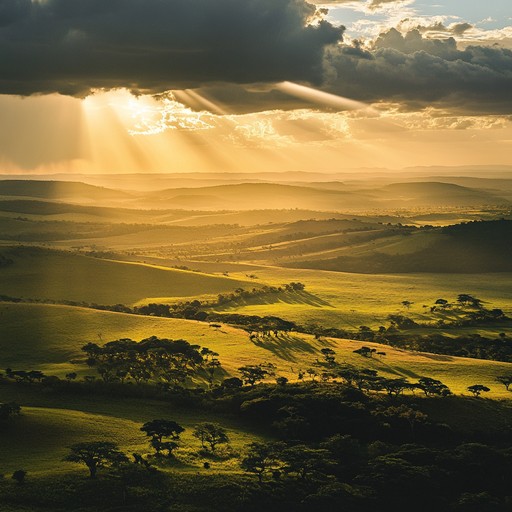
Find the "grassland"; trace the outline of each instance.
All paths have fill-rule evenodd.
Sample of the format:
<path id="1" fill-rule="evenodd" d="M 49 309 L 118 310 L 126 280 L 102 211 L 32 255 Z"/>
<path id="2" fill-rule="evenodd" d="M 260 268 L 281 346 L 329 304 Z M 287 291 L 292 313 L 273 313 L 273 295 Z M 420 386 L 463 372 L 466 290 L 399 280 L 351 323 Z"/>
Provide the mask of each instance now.
<path id="1" fill-rule="evenodd" d="M 265 435 L 234 419 L 207 411 L 194 410 L 172 406 L 167 403 L 144 399 L 125 399 L 121 401 L 99 396 L 54 395 L 35 389 L 8 386 L 0 386 L 0 401 L 14 400 L 24 404 L 22 415 L 2 427 L 2 439 L 9 439 L 9 443 L 0 442 L 2 461 L 2 471 L 12 472 L 20 468 L 29 469 L 31 473 L 40 474 L 85 470 L 62 461 L 73 443 L 102 440 L 118 443 L 122 450 L 129 454 L 135 451 L 139 453 L 152 453 L 146 437 L 140 430 L 141 424 L 156 418 L 163 418 L 175 420 L 186 429 L 182 437 L 182 448 L 176 452 L 176 460 L 170 463 L 168 469 L 179 469 L 183 471 L 197 471 L 202 468 L 204 459 L 197 453 L 200 446 L 198 440 L 192 436 L 193 426 L 205 421 L 216 421 L 226 429 L 234 452 L 239 451 L 246 443 L 264 439 Z M 239 471 L 238 466 L 227 456 L 225 460 L 210 461 L 217 471 Z"/>
<path id="2" fill-rule="evenodd" d="M 99 343 L 126 337 L 137 340 L 153 335 L 175 339 L 183 338 L 191 343 L 205 346 L 218 353 L 224 369 L 228 375 L 237 376 L 239 366 L 267 361 L 277 365 L 278 374 L 296 381 L 299 369 L 305 370 L 321 358 L 321 348 L 331 348 L 336 352 L 338 361 L 362 368 L 371 368 L 388 377 L 405 377 L 413 381 L 424 375 L 439 379 L 449 386 L 455 393 L 464 394 L 468 385 L 479 383 L 490 386 L 493 398 L 508 398 L 511 394 L 493 380 L 496 376 L 510 371 L 510 364 L 488 361 L 405 351 L 378 344 L 328 338 L 317 340 L 312 336 L 298 333 L 283 334 L 251 340 L 245 331 L 229 326 L 214 330 L 205 323 L 186 320 L 146 317 L 60 306 L 17 304 L 0 304 L 3 336 L 0 345 L 2 364 L 18 369 L 38 369 L 63 376 L 66 372 L 78 370 L 81 374 L 94 374 L 94 370 L 89 369 L 83 364 L 72 364 L 73 360 L 81 357 L 80 347 L 89 342 Z M 387 356 L 364 358 L 352 352 L 363 344 L 385 352 Z"/>
<path id="3" fill-rule="evenodd" d="M 512 313 L 512 273 L 488 274 L 400 274 L 396 275 L 382 274 L 373 275 L 260 266 L 250 272 L 256 277 L 255 283 L 265 282 L 277 286 L 290 281 L 300 281 L 306 285 L 306 289 L 313 297 L 302 300 L 276 297 L 275 302 L 263 303 L 255 299 L 226 306 L 221 309 L 240 312 L 240 313 L 262 315 L 271 308 L 274 314 L 301 323 L 311 322 L 341 328 L 357 328 L 362 325 L 376 327 L 387 324 L 386 317 L 390 314 L 405 314 L 418 321 L 425 321 L 432 318 L 425 314 L 424 304 L 430 306 L 439 298 L 454 301 L 459 293 L 473 294 L 490 306 L 500 308 L 509 314 Z M 231 272 L 230 276 L 241 279 L 247 272 Z M 501 326 L 489 326 L 488 332 L 500 333 Z M 402 304 L 405 299 L 414 303 L 409 309 L 405 309 Z"/>
<path id="4" fill-rule="evenodd" d="M 441 333 L 447 336 L 476 333 L 495 338 L 502 332 L 512 334 L 510 322 L 453 328 L 433 327 L 438 317 L 429 310 L 439 297 L 453 302 L 463 292 L 480 298 L 487 309 L 498 308 L 512 316 L 512 273 L 358 273 L 287 267 L 338 258 L 411 257 L 418 252 L 437 259 L 436 249 L 451 244 L 450 235 L 440 229 L 406 227 L 398 225 L 447 224 L 454 219 L 481 219 L 478 206 L 492 195 L 458 187 L 420 184 L 387 188 L 363 187 L 354 196 L 341 182 L 307 187 L 275 185 L 213 187 L 194 191 L 186 189 L 144 194 L 112 194 L 104 189 L 94 202 L 94 189 L 67 187 L 65 196 L 58 198 L 50 187 L 31 198 L 18 194 L 0 202 L 0 295 L 32 299 L 25 302 L 0 301 L 0 369 L 39 370 L 62 378 L 71 371 L 80 377 L 97 374 L 85 364 L 81 347 L 89 342 L 100 344 L 123 337 L 139 340 L 152 336 L 185 340 L 218 353 L 223 368 L 216 380 L 238 375 L 240 366 L 268 362 L 275 364 L 278 375 L 295 382 L 300 371 L 319 367 L 324 347 L 333 349 L 337 362 L 377 371 L 383 378 L 405 377 L 413 382 L 425 375 L 444 382 L 459 397 L 421 400 L 431 419 L 466 429 L 482 430 L 488 420 L 501 429 L 511 422 L 511 392 L 495 381 L 496 376 L 512 372 L 508 363 L 407 351 L 373 343 L 313 336 L 298 332 L 249 336 L 245 330 L 225 324 L 215 328 L 204 322 L 102 311 L 81 306 L 95 304 L 135 306 L 152 302 L 173 303 L 195 299 L 210 302 L 209 311 L 263 316 L 272 315 L 297 323 L 357 331 L 360 326 L 388 326 L 390 313 L 404 315 L 423 325 L 414 334 Z M 176 460 L 166 468 L 195 474 L 202 471 L 204 459 L 197 453 L 198 441 L 191 436 L 193 426 L 202 421 L 217 421 L 227 429 L 236 453 L 251 441 L 269 439 L 270 434 L 231 416 L 193 406 L 178 406 L 171 401 L 107 395 L 97 385 L 79 384 L 80 393 L 44 385 L 4 384 L 0 381 L 0 402 L 15 400 L 23 406 L 23 415 L 3 424 L 0 442 L 1 471 L 8 473 L 23 467 L 38 476 L 81 470 L 62 462 L 69 446 L 75 442 L 100 439 L 116 441 L 125 452 L 150 452 L 140 425 L 156 417 L 176 420 L 186 428 Z M 432 190 L 449 194 L 439 200 L 448 210 L 380 211 L 368 216 L 317 211 L 344 202 L 348 210 L 367 198 L 372 206 L 391 200 L 414 209 L 428 201 Z M 248 298 L 215 305 L 217 295 L 266 285 L 278 287 L 291 282 L 303 282 L 305 291 L 254 294 Z M 226 211 L 198 209 L 205 193 L 213 194 L 212 204 L 220 203 L 214 194 L 225 194 Z M 304 201 L 304 210 L 248 210 L 264 203 L 263 194 L 271 195 L 274 209 Z M 240 473 L 239 460 L 229 458 L 213 461 L 216 472 Z M 471 398 L 466 386 L 478 383 L 492 388 L 485 399 Z M 364 345 L 386 354 L 367 358 L 353 352 Z M 484 214 L 490 219 L 510 214 L 497 208 Z M 169 210 L 177 196 L 188 210 Z M 128 206 L 157 205 L 162 210 L 137 210 Z M 105 208 L 110 198 L 123 208 Z M 462 201 L 470 201 L 474 208 L 458 209 Z M 85 194 L 81 206 L 61 201 L 80 202 L 78 193 Z M 447 251 L 438 258 L 455 260 Z M 284 204 L 274 193 L 284 193 Z M 179 270 L 175 266 L 185 266 L 195 271 Z M 13 247 L 18 241 L 31 247 Z"/>
<path id="5" fill-rule="evenodd" d="M 72 301 L 105 304 L 130 304 L 146 299 L 162 297 L 172 297 L 177 298 L 217 294 L 246 285 L 246 281 L 220 276 L 209 275 L 146 264 L 94 258 L 79 254 L 27 248 L 5 248 L 0 251 L 6 258 L 11 259 L 13 263 L 0 269 L 3 294 L 8 296 L 61 301 Z"/>

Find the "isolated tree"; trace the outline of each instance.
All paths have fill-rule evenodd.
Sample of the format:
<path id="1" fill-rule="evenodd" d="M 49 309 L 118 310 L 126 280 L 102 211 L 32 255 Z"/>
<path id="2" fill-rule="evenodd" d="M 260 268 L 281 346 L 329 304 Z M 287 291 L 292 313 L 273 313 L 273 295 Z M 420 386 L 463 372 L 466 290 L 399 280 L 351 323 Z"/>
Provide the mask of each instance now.
<path id="1" fill-rule="evenodd" d="M 512 383 L 512 374 L 507 375 L 497 376 L 495 380 L 499 383 L 504 385 L 507 391 L 508 391 L 510 386 Z"/>
<path id="2" fill-rule="evenodd" d="M 21 470 L 17 470 L 13 473 L 11 478 L 21 485 L 25 482 L 25 480 L 27 473 L 25 470 L 19 469 Z"/>
<path id="3" fill-rule="evenodd" d="M 401 304 L 405 307 L 403 308 L 410 309 L 411 305 L 414 304 L 413 302 L 406 300 L 402 301 Z"/>
<path id="4" fill-rule="evenodd" d="M 376 349 L 364 346 L 352 352 L 365 357 L 371 358 L 377 351 Z"/>
<path id="5" fill-rule="evenodd" d="M 78 443 L 71 446 L 69 455 L 63 460 L 86 465 L 89 470 L 91 479 L 96 478 L 97 470 L 103 467 L 108 467 L 117 465 L 128 460 L 124 453 L 119 450 L 116 443 L 101 441 L 89 442 Z"/>
<path id="6" fill-rule="evenodd" d="M 475 384 L 475 385 L 470 386 L 466 389 L 469 391 L 476 397 L 480 396 L 482 392 L 488 392 L 491 390 L 487 386 L 479 384 Z"/>
<path id="7" fill-rule="evenodd" d="M 150 443 L 158 455 L 164 449 L 168 450 L 169 457 L 171 455 L 172 451 L 178 447 L 177 441 L 180 439 L 180 435 L 185 429 L 175 421 L 162 419 L 157 419 L 147 422 L 139 429 L 144 432 L 150 438 Z M 173 441 L 163 441 L 163 438 L 169 438 Z"/>
<path id="8" fill-rule="evenodd" d="M 229 438 L 224 428 L 215 423 L 204 422 L 197 425 L 194 430 L 193 436 L 200 440 L 203 449 L 208 450 L 209 445 L 209 451 L 215 453 L 217 445 L 229 443 Z"/>
<path id="9" fill-rule="evenodd" d="M 69 382 L 73 381 L 71 380 L 76 380 L 77 376 L 77 373 L 75 372 L 70 372 L 65 375 L 66 380 Z"/>
<path id="10" fill-rule="evenodd" d="M 368 326 L 362 325 L 364 326 L 359 326 L 359 339 L 365 340 L 367 341 L 371 341 L 375 338 L 375 334 L 369 326 Z"/>

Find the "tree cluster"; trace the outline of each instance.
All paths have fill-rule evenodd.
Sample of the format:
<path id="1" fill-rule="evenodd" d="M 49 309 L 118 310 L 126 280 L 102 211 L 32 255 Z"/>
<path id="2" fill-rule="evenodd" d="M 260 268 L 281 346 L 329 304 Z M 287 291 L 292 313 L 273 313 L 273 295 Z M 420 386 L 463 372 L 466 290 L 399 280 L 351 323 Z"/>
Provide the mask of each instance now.
<path id="1" fill-rule="evenodd" d="M 209 382 L 213 381 L 216 372 L 220 367 L 220 363 L 215 352 L 183 340 L 161 339 L 153 336 L 138 342 L 128 339 L 122 339 L 109 342 L 101 346 L 93 343 L 89 343 L 81 348 L 87 356 L 86 364 L 95 368 L 104 382 L 124 382 L 129 378 L 138 383 L 152 381 L 158 382 L 167 387 L 174 387 L 183 386 L 189 377 L 194 375 L 206 377 Z"/>

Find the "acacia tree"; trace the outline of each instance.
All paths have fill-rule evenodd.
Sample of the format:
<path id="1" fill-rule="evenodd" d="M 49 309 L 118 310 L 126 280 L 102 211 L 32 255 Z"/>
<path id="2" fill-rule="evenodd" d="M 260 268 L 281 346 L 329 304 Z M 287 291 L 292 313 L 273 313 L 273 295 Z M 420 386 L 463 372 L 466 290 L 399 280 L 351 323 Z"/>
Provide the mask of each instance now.
<path id="1" fill-rule="evenodd" d="M 238 370 L 240 373 L 245 384 L 249 384 L 252 388 L 256 383 L 263 381 L 266 377 L 275 375 L 275 366 L 271 363 L 261 363 L 257 365 L 247 365 L 239 368 Z"/>
<path id="2" fill-rule="evenodd" d="M 208 450 L 208 444 L 210 452 L 214 453 L 218 444 L 225 444 L 230 442 L 229 438 L 224 428 L 215 423 L 204 422 L 197 425 L 194 430 L 193 435 L 195 437 L 201 441 L 201 445 L 203 449 Z"/>
<path id="3" fill-rule="evenodd" d="M 387 392 L 389 396 L 397 396 L 403 393 L 404 390 L 412 388 L 414 385 L 410 384 L 405 378 L 399 378 L 391 379 L 381 378 L 378 383 L 379 387 L 383 388 Z"/>
<path id="4" fill-rule="evenodd" d="M 70 453 L 66 456 L 65 461 L 77 463 L 86 465 L 89 470 L 91 480 L 95 479 L 98 469 L 104 467 L 111 467 L 122 463 L 128 460 L 125 454 L 120 451 L 116 443 L 99 441 L 93 442 L 86 442 L 74 444 L 70 448 Z"/>
<path id="5" fill-rule="evenodd" d="M 175 421 L 162 419 L 157 419 L 147 422 L 139 429 L 144 432 L 150 438 L 150 443 L 158 455 L 163 450 L 168 450 L 168 455 L 169 457 L 178 446 L 177 442 L 180 438 L 180 435 L 185 429 Z M 172 441 L 163 441 L 163 437 L 172 439 Z"/>
<path id="6" fill-rule="evenodd" d="M 487 386 L 479 384 L 475 384 L 475 385 L 470 386 L 466 389 L 469 391 L 476 397 L 480 396 L 482 392 L 488 392 L 491 390 Z"/>
<path id="7" fill-rule="evenodd" d="M 507 375 L 497 376 L 495 380 L 499 383 L 504 385 L 507 391 L 508 391 L 510 386 L 512 383 L 512 374 Z"/>
<path id="8" fill-rule="evenodd" d="M 376 349 L 364 346 L 352 352 L 365 357 L 371 358 L 377 351 Z"/>
<path id="9" fill-rule="evenodd" d="M 448 387 L 440 381 L 432 378 L 426 377 L 422 377 L 418 380 L 418 384 L 416 386 L 424 392 L 426 396 L 432 396 L 436 395 L 441 396 L 447 396 L 452 394 Z"/>

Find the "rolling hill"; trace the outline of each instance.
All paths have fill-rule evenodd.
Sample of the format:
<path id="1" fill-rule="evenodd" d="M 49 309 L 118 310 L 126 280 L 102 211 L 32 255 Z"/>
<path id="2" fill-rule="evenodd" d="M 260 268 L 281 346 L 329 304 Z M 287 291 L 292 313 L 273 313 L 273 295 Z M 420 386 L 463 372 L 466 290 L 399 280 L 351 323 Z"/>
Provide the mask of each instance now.
<path id="1" fill-rule="evenodd" d="M 338 360 L 362 368 L 371 368 L 388 377 L 404 377 L 414 380 L 425 375 L 442 380 L 456 393 L 464 393 L 467 386 L 477 381 L 492 387 L 494 397 L 509 397 L 509 392 L 494 382 L 495 376 L 509 371 L 510 364 L 498 362 L 404 351 L 375 343 L 364 342 L 365 346 L 373 347 L 386 353 L 385 357 L 368 359 L 352 353 L 363 344 L 357 341 L 328 338 L 319 340 L 310 335 L 293 333 L 276 337 L 272 336 L 250 340 L 246 332 L 240 329 L 224 325 L 221 329 L 211 329 L 207 323 L 186 320 L 135 316 L 119 313 L 97 311 L 67 306 L 2 303 L 0 307 L 2 322 L 2 336 L 0 340 L 1 368 L 8 366 L 17 369 L 38 369 L 63 376 L 68 371 L 77 371 L 83 374 L 95 374 L 84 364 L 72 364 L 73 359 L 84 357 L 79 349 L 88 342 L 101 343 L 121 338 L 142 339 L 153 335 L 175 339 L 183 338 L 194 344 L 205 346 L 218 353 L 224 369 L 230 375 L 238 375 L 237 369 L 246 364 L 257 364 L 264 361 L 271 362 L 277 366 L 278 374 L 296 380 L 298 371 L 314 364 L 322 348 L 331 348 L 336 352 Z"/>
<path id="2" fill-rule="evenodd" d="M 378 190 L 374 191 L 385 205 L 386 201 L 395 202 L 402 208 L 406 208 L 410 206 L 416 208 L 420 207 L 461 206 L 468 206 L 496 204 L 506 204 L 510 201 L 499 196 L 486 191 L 467 187 L 451 183 L 433 182 L 418 182 L 416 183 L 395 183 L 387 185 Z"/>
<path id="3" fill-rule="evenodd" d="M 153 298 L 181 298 L 194 296 L 211 295 L 233 290 L 238 287 L 246 285 L 246 281 L 217 276 L 140 263 L 100 259 L 74 253 L 32 248 L 17 247 L 19 248 L 1 248 L 0 252 L 9 264 L 0 267 L 0 280 L 2 284 L 2 294 L 14 297 L 107 304 L 123 303 L 127 304 Z"/>
<path id="4" fill-rule="evenodd" d="M 375 239 L 361 245 L 352 246 L 341 254 L 333 255 L 326 253 L 318 255 L 316 259 L 311 259 L 305 256 L 299 261 L 284 263 L 285 266 L 303 268 L 352 272 L 375 273 L 396 273 L 419 272 L 446 273 L 469 273 L 508 272 L 512 271 L 512 221 L 500 220 L 501 221 L 474 222 L 417 232 L 404 230 L 381 240 L 377 243 Z"/>
<path id="5" fill-rule="evenodd" d="M 79 203 L 92 203 L 104 201 L 125 201 L 130 199 L 134 196 L 126 192 L 86 184 L 79 182 L 49 181 L 25 180 L 0 180 L 0 196 L 35 198 L 51 200 L 69 201 Z"/>
<path id="6" fill-rule="evenodd" d="M 170 189 L 147 195 L 145 201 L 149 200 L 154 207 L 179 207 L 187 209 L 205 209 L 220 208 L 230 210 L 237 209 L 242 210 L 266 208 L 298 208 L 339 211 L 348 210 L 368 211 L 378 208 L 382 209 L 468 206 L 498 204 L 509 204 L 508 200 L 489 192 L 449 183 L 433 182 L 401 183 L 390 184 L 380 188 L 363 188 L 346 190 L 344 185 L 337 182 L 324 183 L 318 188 L 305 184 L 301 186 L 293 185 L 261 183 L 250 183 L 214 186 L 191 189 Z"/>

